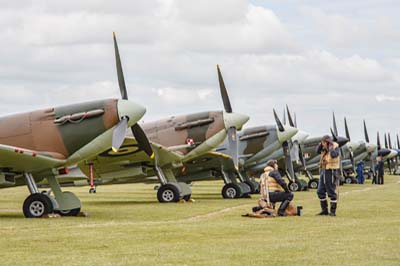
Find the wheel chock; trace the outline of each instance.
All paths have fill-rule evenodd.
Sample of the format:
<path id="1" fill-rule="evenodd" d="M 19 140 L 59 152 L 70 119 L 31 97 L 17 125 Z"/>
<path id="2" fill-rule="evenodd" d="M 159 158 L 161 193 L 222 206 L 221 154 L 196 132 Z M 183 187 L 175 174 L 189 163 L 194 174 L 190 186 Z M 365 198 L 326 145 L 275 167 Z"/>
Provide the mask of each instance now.
<path id="1" fill-rule="evenodd" d="M 75 217 L 90 217 L 90 213 L 86 212 L 79 212 L 79 214 Z"/>
<path id="2" fill-rule="evenodd" d="M 61 218 L 61 215 L 55 213 L 51 213 L 49 214 L 43 215 L 42 218 Z"/>

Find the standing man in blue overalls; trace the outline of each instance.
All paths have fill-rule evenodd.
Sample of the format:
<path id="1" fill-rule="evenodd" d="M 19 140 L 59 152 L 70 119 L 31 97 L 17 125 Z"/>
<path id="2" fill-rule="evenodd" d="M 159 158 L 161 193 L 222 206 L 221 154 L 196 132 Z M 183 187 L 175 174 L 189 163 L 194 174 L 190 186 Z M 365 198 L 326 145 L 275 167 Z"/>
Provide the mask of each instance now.
<path id="1" fill-rule="evenodd" d="M 364 164 L 363 160 L 360 160 L 357 165 L 357 169 L 356 170 L 357 174 L 357 178 L 358 184 L 364 184 Z"/>
<path id="2" fill-rule="evenodd" d="M 320 165 L 321 173 L 318 187 L 317 192 L 318 197 L 320 201 L 321 211 L 318 215 L 325 215 L 336 216 L 337 202 L 338 198 L 338 194 L 336 189 L 338 185 L 339 179 L 340 160 L 339 151 L 339 145 L 335 142 L 333 142 L 330 136 L 327 135 L 322 137 L 321 142 L 318 146 L 317 151 L 321 156 Z M 327 194 L 330 199 L 330 212 L 328 212 Z"/>

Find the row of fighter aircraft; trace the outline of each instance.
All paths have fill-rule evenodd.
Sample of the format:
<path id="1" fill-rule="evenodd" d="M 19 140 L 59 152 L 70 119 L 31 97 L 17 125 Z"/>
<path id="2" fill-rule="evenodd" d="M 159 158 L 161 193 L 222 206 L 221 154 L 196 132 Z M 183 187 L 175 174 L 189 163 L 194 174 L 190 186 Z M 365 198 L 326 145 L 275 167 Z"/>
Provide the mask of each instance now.
<path id="1" fill-rule="evenodd" d="M 271 159 L 277 159 L 282 173 L 288 178 L 290 190 L 295 191 L 318 187 L 318 179 L 312 175 L 318 175 L 319 159 L 316 149 L 322 136 L 311 136 L 297 128 L 296 118 L 292 119 L 288 106 L 282 123 L 274 109 L 275 124 L 242 129 L 250 116 L 234 112 L 227 91 L 220 68 L 216 67 L 224 109 L 219 111 L 205 111 L 198 113 L 168 117 L 149 123 L 137 124 L 147 110 L 142 106 L 128 99 L 121 61 L 116 38 L 113 34 L 117 73 L 121 99 L 110 99 L 81 103 L 0 117 L 0 188 L 26 185 L 31 193 L 22 204 L 25 217 L 34 218 L 56 213 L 66 216 L 77 216 L 82 208 L 78 196 L 61 188 L 70 185 L 89 185 L 91 193 L 96 192 L 96 186 L 105 184 L 145 182 L 158 182 L 157 197 L 159 202 L 177 202 L 181 200 L 190 200 L 192 192 L 190 183 L 201 180 L 221 179 L 225 182 L 221 192 L 223 198 L 242 198 L 259 192 L 259 185 L 256 179 L 262 172 L 266 162 Z M 334 117 L 331 133 L 334 140 L 340 144 L 344 182 L 351 183 L 356 161 L 365 159 L 373 172 L 375 158 L 380 154 L 387 161 L 390 169 L 397 169 L 397 159 L 400 153 L 399 140 L 397 136 L 398 149 L 392 149 L 390 135 L 385 140 L 385 148 L 380 145 L 379 134 L 377 145 L 370 143 L 364 120 L 365 141 L 351 142 L 346 120 L 345 125 L 346 138 L 339 135 Z M 51 188 L 46 192 L 38 190 L 43 184 Z M 309 181 L 298 178 L 304 172 Z"/>

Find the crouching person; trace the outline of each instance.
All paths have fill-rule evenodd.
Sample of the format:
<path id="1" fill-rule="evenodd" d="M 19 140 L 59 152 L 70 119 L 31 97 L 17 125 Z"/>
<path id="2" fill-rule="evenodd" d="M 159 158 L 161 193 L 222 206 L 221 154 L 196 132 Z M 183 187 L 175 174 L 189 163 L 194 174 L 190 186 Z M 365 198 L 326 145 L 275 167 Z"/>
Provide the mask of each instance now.
<path id="1" fill-rule="evenodd" d="M 286 210 L 289 206 L 290 203 L 293 199 L 293 194 L 289 190 L 287 185 L 281 176 L 278 170 L 278 164 L 276 160 L 269 160 L 263 174 L 262 174 L 260 179 L 261 187 L 260 185 L 261 198 L 269 203 L 281 202 L 280 206 L 278 210 L 278 216 L 284 216 Z"/>

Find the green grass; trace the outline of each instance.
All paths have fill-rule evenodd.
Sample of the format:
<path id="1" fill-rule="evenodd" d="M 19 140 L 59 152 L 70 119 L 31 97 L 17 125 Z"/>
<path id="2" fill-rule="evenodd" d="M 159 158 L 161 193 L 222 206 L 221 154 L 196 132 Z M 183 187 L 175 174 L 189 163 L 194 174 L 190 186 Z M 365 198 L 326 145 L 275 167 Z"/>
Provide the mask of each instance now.
<path id="1" fill-rule="evenodd" d="M 92 216 L 84 218 L 68 217 L 52 219 L 24 219 L 20 207 L 27 194 L 27 188 L 23 187 L 0 190 L 0 265 L 203 265 L 380 265 L 400 265 L 400 190 L 399 177 L 387 177 L 385 186 L 367 185 L 348 185 L 340 187 L 340 198 L 337 217 L 317 217 L 313 215 L 319 211 L 319 204 L 314 190 L 295 193 L 295 203 L 304 207 L 304 215 L 300 217 L 290 217 L 269 219 L 244 218 L 240 215 L 247 212 L 256 204 L 257 196 L 252 199 L 222 200 L 220 196 L 221 182 L 199 182 L 193 185 L 195 203 L 171 204 L 160 204 L 156 201 L 155 192 L 152 185 L 133 184 L 98 187 L 98 194 L 88 194 L 88 188 L 67 188 L 79 196 L 83 203 L 83 211 L 88 211 Z"/>

